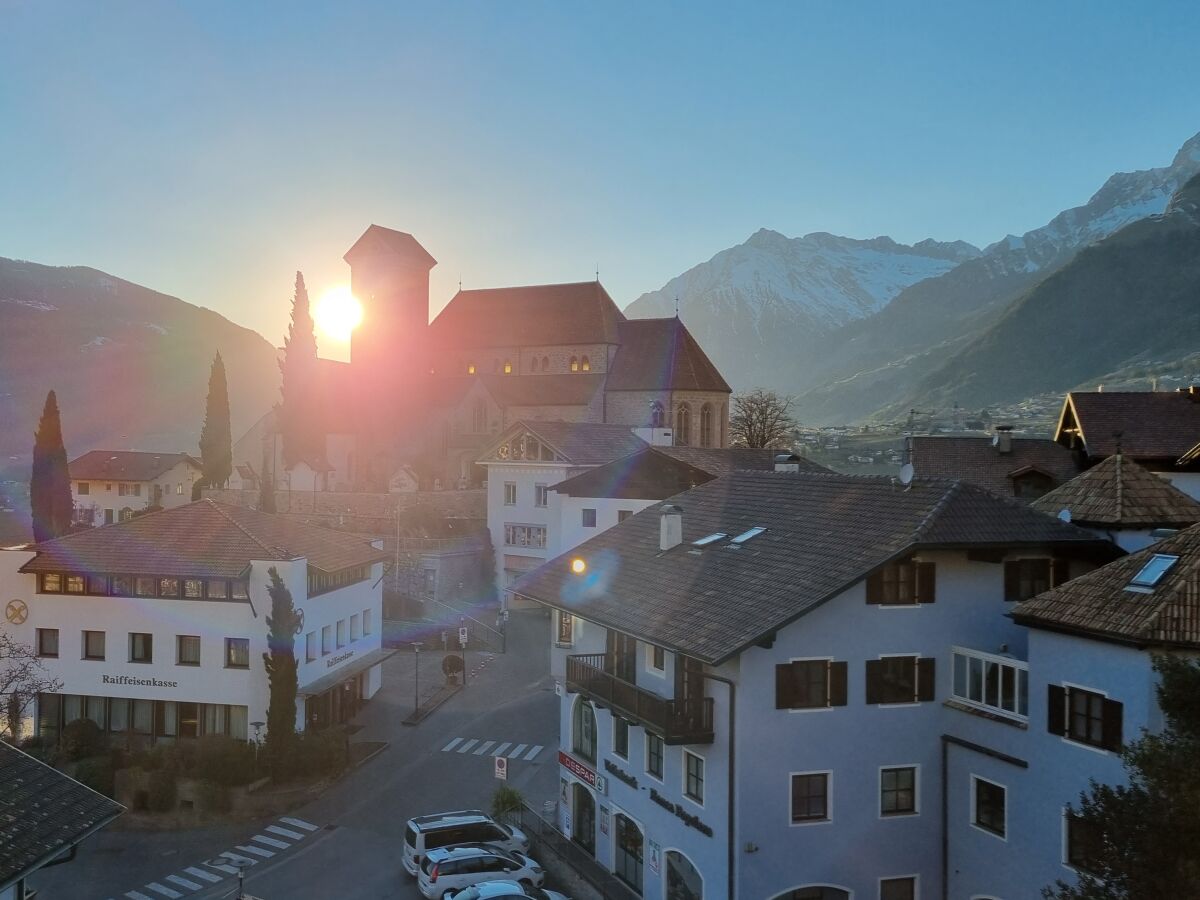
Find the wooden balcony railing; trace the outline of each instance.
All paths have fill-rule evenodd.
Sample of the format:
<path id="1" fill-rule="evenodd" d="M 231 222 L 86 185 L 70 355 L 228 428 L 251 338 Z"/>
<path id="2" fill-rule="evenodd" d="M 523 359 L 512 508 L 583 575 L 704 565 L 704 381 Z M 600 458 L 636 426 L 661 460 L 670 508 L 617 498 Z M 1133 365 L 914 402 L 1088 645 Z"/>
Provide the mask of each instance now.
<path id="1" fill-rule="evenodd" d="M 664 698 L 612 674 L 614 660 L 604 653 L 568 656 L 567 660 L 567 690 L 579 692 L 601 705 L 660 734 L 666 744 L 709 744 L 714 740 L 713 721 L 713 698 L 705 697 L 683 700 Z"/>

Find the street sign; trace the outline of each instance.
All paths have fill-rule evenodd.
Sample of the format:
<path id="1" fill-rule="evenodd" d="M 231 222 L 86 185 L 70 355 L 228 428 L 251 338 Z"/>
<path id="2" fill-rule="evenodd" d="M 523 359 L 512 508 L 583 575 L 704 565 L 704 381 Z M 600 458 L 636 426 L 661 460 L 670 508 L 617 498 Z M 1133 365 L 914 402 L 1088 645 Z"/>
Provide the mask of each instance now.
<path id="1" fill-rule="evenodd" d="M 459 628 L 458 633 L 458 638 L 461 646 L 466 648 L 468 641 L 468 628 L 464 626 Z"/>
<path id="2" fill-rule="evenodd" d="M 508 760 L 502 756 L 496 756 L 494 759 L 494 765 L 495 777 L 500 780 L 507 780 Z"/>

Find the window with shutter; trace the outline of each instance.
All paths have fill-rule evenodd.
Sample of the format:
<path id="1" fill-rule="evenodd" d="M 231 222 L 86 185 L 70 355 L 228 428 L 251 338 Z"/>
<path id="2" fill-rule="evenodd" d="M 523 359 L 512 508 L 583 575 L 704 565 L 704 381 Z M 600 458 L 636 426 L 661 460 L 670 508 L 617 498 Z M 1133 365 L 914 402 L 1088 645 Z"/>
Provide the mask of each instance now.
<path id="1" fill-rule="evenodd" d="M 1046 558 L 1010 560 L 1005 563 L 1004 573 L 1005 581 L 1005 600 L 1009 602 L 1017 602 L 1029 599 L 1051 588 L 1051 560 Z"/>
<path id="2" fill-rule="evenodd" d="M 866 661 L 866 703 L 871 704 L 890 704 L 909 703 L 933 699 L 935 686 L 934 659 L 914 656 L 890 656 Z"/>
<path id="3" fill-rule="evenodd" d="M 934 602 L 936 598 L 936 565 L 931 562 L 919 562 L 909 559 L 887 565 L 866 578 L 866 603 L 874 605 L 908 606 Z"/>
<path id="4" fill-rule="evenodd" d="M 819 709 L 846 703 L 846 663 L 824 659 L 814 660 L 797 660 L 776 666 L 776 709 Z"/>
<path id="5" fill-rule="evenodd" d="M 1102 749 L 1116 752 L 1121 749 L 1123 740 L 1123 704 L 1099 693 L 1080 688 L 1048 685 L 1048 731 L 1073 741 Z"/>

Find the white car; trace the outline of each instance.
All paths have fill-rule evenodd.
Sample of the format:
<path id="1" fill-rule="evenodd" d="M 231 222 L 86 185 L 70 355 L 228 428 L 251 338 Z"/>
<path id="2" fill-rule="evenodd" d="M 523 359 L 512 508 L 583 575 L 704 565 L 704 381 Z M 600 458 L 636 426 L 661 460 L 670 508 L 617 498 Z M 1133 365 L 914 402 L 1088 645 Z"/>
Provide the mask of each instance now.
<path id="1" fill-rule="evenodd" d="M 463 890 L 453 896 L 451 900 L 526 900 L 571 900 L 567 896 L 558 892 L 537 887 L 526 887 L 514 881 L 498 880 L 479 883 Z"/>
<path id="2" fill-rule="evenodd" d="M 540 887 L 546 878 L 543 868 L 523 853 L 504 850 L 487 844 L 466 844 L 430 850 L 425 856 L 418 877 L 418 887 L 422 895 L 429 900 L 449 897 L 479 883 L 500 879 L 517 882 L 522 885 Z"/>

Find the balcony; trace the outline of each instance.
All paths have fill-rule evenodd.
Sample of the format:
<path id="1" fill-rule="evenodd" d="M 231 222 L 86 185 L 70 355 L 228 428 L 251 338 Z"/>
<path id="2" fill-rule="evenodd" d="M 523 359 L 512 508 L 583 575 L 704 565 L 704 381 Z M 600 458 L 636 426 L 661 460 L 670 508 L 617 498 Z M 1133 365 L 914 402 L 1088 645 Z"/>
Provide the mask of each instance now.
<path id="1" fill-rule="evenodd" d="M 713 698 L 707 697 L 684 700 L 669 700 L 611 674 L 612 662 L 606 654 L 571 655 L 567 659 L 567 690 L 580 692 L 596 703 L 661 735 L 667 745 L 690 744 L 711 744 L 714 739 L 713 719 L 714 713 Z"/>

